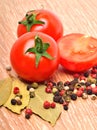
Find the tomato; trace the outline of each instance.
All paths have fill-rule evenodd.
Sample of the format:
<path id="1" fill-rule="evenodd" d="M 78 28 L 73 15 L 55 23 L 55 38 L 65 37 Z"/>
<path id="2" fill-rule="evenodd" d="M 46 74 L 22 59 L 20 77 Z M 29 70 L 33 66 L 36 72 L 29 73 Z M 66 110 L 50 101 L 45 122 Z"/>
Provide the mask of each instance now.
<path id="1" fill-rule="evenodd" d="M 11 49 L 10 55 L 10 59 L 13 69 L 15 70 L 19 77 L 20 77 L 25 80 L 30 81 L 36 81 L 38 82 L 43 81 L 49 78 L 55 71 L 58 67 L 59 61 L 59 50 L 57 45 L 54 39 L 48 35 L 40 32 L 28 32 L 17 39 L 15 43 L 13 45 Z"/>
<path id="2" fill-rule="evenodd" d="M 22 35 L 27 32 L 31 31 L 31 32 L 33 31 L 42 32 L 47 34 L 54 38 L 56 40 L 58 40 L 61 36 L 62 38 L 63 32 L 63 28 L 62 24 L 60 20 L 56 15 L 49 11 L 45 10 L 41 9 L 43 10 L 35 10 L 29 11 L 23 19 L 23 20 L 19 22 L 19 24 L 17 28 L 17 33 L 18 37 Z"/>
<path id="3" fill-rule="evenodd" d="M 58 39 L 58 44 L 60 52 L 60 64 L 65 68 L 68 70 L 78 72 L 84 71 L 88 69 L 97 64 L 97 39 L 94 38 L 83 34 L 79 34 L 75 33 L 76 34 L 69 34 L 65 36 L 63 36 L 59 41 Z"/>

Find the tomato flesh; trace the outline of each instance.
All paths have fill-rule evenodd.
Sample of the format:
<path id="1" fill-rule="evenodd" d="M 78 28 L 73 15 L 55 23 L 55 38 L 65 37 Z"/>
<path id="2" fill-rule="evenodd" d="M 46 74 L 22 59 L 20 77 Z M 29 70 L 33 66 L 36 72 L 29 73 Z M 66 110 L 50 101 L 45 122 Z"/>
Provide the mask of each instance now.
<path id="1" fill-rule="evenodd" d="M 24 79 L 30 81 L 36 81 L 38 82 L 43 81 L 50 77 L 55 71 L 58 67 L 59 63 L 59 50 L 57 45 L 55 41 L 56 40 L 54 40 L 49 36 L 43 33 L 31 32 L 29 32 L 27 33 L 22 36 L 16 41 L 12 47 L 10 54 L 10 57 L 11 63 L 14 69 L 19 76 Z M 25 53 L 27 49 L 31 48 L 31 47 L 35 46 L 35 44 L 34 39 L 37 34 L 41 39 L 42 39 L 44 43 L 49 43 L 50 45 L 48 49 L 47 50 L 48 53 L 53 57 L 54 57 L 54 60 L 51 60 L 44 57 L 41 57 L 38 67 L 36 67 L 35 63 L 36 57 L 35 59 L 35 54 L 33 53 Z"/>
<path id="2" fill-rule="evenodd" d="M 97 64 L 97 39 L 94 38 L 83 34 L 68 34 L 70 35 L 63 36 L 58 42 L 58 44 L 60 52 L 60 64 L 67 69 L 71 71 L 74 71 L 79 72 L 84 71 L 92 67 L 92 66 Z"/>
<path id="3" fill-rule="evenodd" d="M 34 14 L 37 14 L 36 19 L 44 22 L 44 24 L 35 24 L 32 26 L 30 31 L 33 32 L 33 31 L 42 32 L 47 34 L 54 38 L 56 41 L 61 37 L 62 37 L 63 33 L 63 28 L 62 24 L 60 20 L 56 15 L 49 11 L 45 10 L 36 10 L 31 12 Z M 19 24 L 17 29 L 17 33 L 18 37 L 19 37 L 28 31 L 27 30 L 27 29 L 25 25 L 21 24 Z M 25 19 L 24 17 L 23 20 Z"/>

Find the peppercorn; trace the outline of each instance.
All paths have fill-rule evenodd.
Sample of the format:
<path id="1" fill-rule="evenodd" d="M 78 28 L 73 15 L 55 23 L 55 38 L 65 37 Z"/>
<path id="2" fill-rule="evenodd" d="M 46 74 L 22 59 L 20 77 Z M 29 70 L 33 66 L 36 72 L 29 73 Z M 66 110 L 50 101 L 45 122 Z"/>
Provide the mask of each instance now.
<path id="1" fill-rule="evenodd" d="M 91 82 L 85 82 L 85 85 L 86 87 L 91 85 Z"/>
<path id="2" fill-rule="evenodd" d="M 46 101 L 43 103 L 43 107 L 46 109 L 49 109 L 51 105 L 50 102 Z"/>
<path id="3" fill-rule="evenodd" d="M 54 87 L 52 90 L 53 95 L 54 94 L 58 91 L 57 88 Z"/>
<path id="4" fill-rule="evenodd" d="M 57 91 L 53 94 L 56 96 L 60 96 L 60 95 L 59 91 Z"/>
<path id="5" fill-rule="evenodd" d="M 75 78 L 69 83 L 73 86 L 75 86 L 78 82 L 78 78 Z"/>
<path id="6" fill-rule="evenodd" d="M 55 108 L 56 106 L 55 102 L 52 102 L 50 106 L 52 107 L 50 108 Z"/>
<path id="7" fill-rule="evenodd" d="M 32 85 L 27 85 L 27 90 L 29 91 L 30 88 L 32 88 Z"/>
<path id="8" fill-rule="evenodd" d="M 21 100 L 17 100 L 17 105 L 22 105 L 22 104 Z"/>
<path id="9" fill-rule="evenodd" d="M 73 75 L 74 78 L 79 78 L 80 74 L 76 73 L 74 74 Z"/>
<path id="10" fill-rule="evenodd" d="M 35 96 L 35 92 L 30 92 L 29 95 L 30 93 L 30 98 L 34 98 Z"/>
<path id="11" fill-rule="evenodd" d="M 25 115 L 26 114 L 32 115 L 33 113 L 31 109 L 29 108 L 28 107 L 25 111 Z"/>
<path id="12" fill-rule="evenodd" d="M 68 103 L 72 100 L 71 99 L 70 95 L 66 95 L 64 99 L 66 103 L 67 101 Z"/>
<path id="13" fill-rule="evenodd" d="M 39 85 L 37 84 L 39 83 L 33 82 L 32 85 L 33 88 L 36 89 L 37 89 Z"/>
<path id="14" fill-rule="evenodd" d="M 62 97 L 60 96 L 54 96 L 53 99 L 53 101 L 58 103 Z"/>
<path id="15" fill-rule="evenodd" d="M 6 66 L 6 71 L 11 71 L 11 66 L 9 65 Z"/>
<path id="16" fill-rule="evenodd" d="M 93 94 L 97 95 L 97 87 L 93 88 L 92 87 L 92 92 Z"/>
<path id="17" fill-rule="evenodd" d="M 57 84 L 56 88 L 60 91 L 65 88 L 64 87 L 64 86 L 62 81 L 59 81 Z"/>
<path id="18" fill-rule="evenodd" d="M 65 105 L 63 106 L 64 110 L 68 110 L 68 105 Z"/>
<path id="19" fill-rule="evenodd" d="M 62 90 L 59 92 L 60 96 L 63 96 L 65 92 L 65 90 Z"/>
<path id="20" fill-rule="evenodd" d="M 87 92 L 88 95 L 91 95 L 92 94 L 92 90 L 90 89 L 88 89 Z"/>
<path id="21" fill-rule="evenodd" d="M 83 91 L 82 90 L 78 90 L 77 92 L 77 96 L 80 97 L 82 97 Z"/>
<path id="22" fill-rule="evenodd" d="M 64 86 L 69 86 L 71 83 L 68 81 L 67 80 L 64 84 Z"/>
<path id="23" fill-rule="evenodd" d="M 78 99 L 77 98 L 77 94 L 72 93 L 74 94 L 71 95 L 71 99 L 74 100 Z"/>
<path id="24" fill-rule="evenodd" d="M 25 117 L 26 119 L 30 119 L 30 115 L 28 114 L 26 114 Z"/>
<path id="25" fill-rule="evenodd" d="M 84 92 L 82 95 L 83 100 L 84 99 L 87 99 L 88 97 L 87 93 Z"/>
<path id="26" fill-rule="evenodd" d="M 30 92 L 34 92 L 35 91 L 34 88 L 30 88 L 29 90 Z"/>
<path id="27" fill-rule="evenodd" d="M 97 97 L 95 94 L 92 94 L 91 97 L 92 100 L 95 100 Z"/>
<path id="28" fill-rule="evenodd" d="M 52 89 L 50 87 L 46 87 L 45 90 L 46 93 L 52 93 Z"/>
<path id="29" fill-rule="evenodd" d="M 65 86 L 64 88 L 66 91 L 69 90 L 69 86 Z"/>
<path id="30" fill-rule="evenodd" d="M 20 91 L 18 87 L 14 87 L 13 92 L 14 94 L 18 94 Z"/>
<path id="31" fill-rule="evenodd" d="M 64 100 L 61 98 L 60 97 L 59 103 L 62 104 L 64 103 Z"/>
<path id="32" fill-rule="evenodd" d="M 85 71 L 83 75 L 86 77 L 88 77 L 90 73 L 90 71 L 86 71 L 86 73 Z"/>
<path id="33" fill-rule="evenodd" d="M 12 105 L 16 105 L 17 101 L 15 99 L 11 99 L 11 103 Z"/>

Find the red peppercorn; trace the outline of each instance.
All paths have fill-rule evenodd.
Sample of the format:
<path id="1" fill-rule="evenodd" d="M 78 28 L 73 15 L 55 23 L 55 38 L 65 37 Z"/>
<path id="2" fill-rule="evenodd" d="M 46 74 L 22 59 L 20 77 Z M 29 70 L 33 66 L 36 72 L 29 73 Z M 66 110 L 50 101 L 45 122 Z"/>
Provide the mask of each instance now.
<path id="1" fill-rule="evenodd" d="M 92 74 L 91 75 L 92 78 L 96 78 L 97 76 L 97 74 L 94 73 Z"/>
<path id="2" fill-rule="evenodd" d="M 51 88 L 52 90 L 53 88 L 53 83 L 52 82 L 48 82 L 47 85 L 47 87 Z"/>
<path id="3" fill-rule="evenodd" d="M 65 90 L 62 90 L 59 92 L 60 96 L 63 96 L 65 92 Z"/>
<path id="4" fill-rule="evenodd" d="M 69 103 L 65 101 L 64 100 L 63 106 L 66 106 L 67 104 L 67 107 Z"/>
<path id="5" fill-rule="evenodd" d="M 46 87 L 45 90 L 45 92 L 50 93 L 52 93 L 52 89 L 50 87 Z"/>
<path id="6" fill-rule="evenodd" d="M 45 109 L 49 109 L 51 106 L 50 102 L 46 101 L 45 101 L 43 105 L 43 106 Z"/>
<path id="7" fill-rule="evenodd" d="M 72 76 L 75 78 L 79 78 L 80 74 L 76 73 Z"/>
<path id="8" fill-rule="evenodd" d="M 91 86 L 87 86 L 86 89 L 87 90 L 92 90 L 92 87 Z"/>
<path id="9" fill-rule="evenodd" d="M 82 90 L 78 90 L 77 92 L 77 96 L 80 97 L 82 96 L 83 92 Z"/>
<path id="10" fill-rule="evenodd" d="M 20 91 L 18 87 L 14 87 L 13 93 L 16 94 L 18 94 Z"/>
<path id="11" fill-rule="evenodd" d="M 52 102 L 51 104 L 51 108 L 55 108 L 56 106 L 55 102 Z"/>
<path id="12" fill-rule="evenodd" d="M 92 88 L 92 93 L 97 95 L 97 86 L 94 88 Z"/>
<path id="13" fill-rule="evenodd" d="M 33 113 L 31 109 L 29 108 L 28 107 L 25 111 L 25 114 L 32 115 Z"/>
<path id="14" fill-rule="evenodd" d="M 82 75 L 80 76 L 80 80 L 86 80 L 86 77 Z"/>
<path id="15" fill-rule="evenodd" d="M 84 91 L 85 87 L 84 89 L 84 86 L 82 86 L 77 90 L 81 91 L 79 90 Z"/>

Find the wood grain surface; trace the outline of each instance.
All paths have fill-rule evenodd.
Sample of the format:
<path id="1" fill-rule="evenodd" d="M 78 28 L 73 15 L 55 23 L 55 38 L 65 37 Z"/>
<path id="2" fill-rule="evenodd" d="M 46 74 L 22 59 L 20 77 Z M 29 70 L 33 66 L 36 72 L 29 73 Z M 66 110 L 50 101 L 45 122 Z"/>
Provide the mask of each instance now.
<path id="1" fill-rule="evenodd" d="M 7 76 L 7 74 L 5 68 L 9 63 L 10 66 L 9 53 L 10 55 L 10 50 L 12 46 L 17 38 L 16 32 L 19 19 L 20 21 L 24 15 L 28 10 L 44 8 L 45 9 L 52 10 L 52 12 L 56 13 L 61 20 L 64 27 L 64 34 L 73 33 L 82 33 L 90 35 L 97 37 L 97 1 L 95 0 L 0 0 L 0 79 L 2 79 Z M 13 113 L 7 109 L 3 107 L 0 107 L 0 130 L 96 130 L 97 128 L 97 100 L 95 101 L 90 100 L 92 99 L 84 100 L 79 98 L 77 101 L 74 101 L 70 103 L 68 112 L 63 110 L 63 111 L 55 126 L 53 127 L 47 122 L 35 115 L 32 116 L 30 120 L 26 120 L 24 117 L 24 110 L 21 115 L 18 115 Z M 57 72 L 53 75 L 52 79 L 57 81 L 60 80 L 64 81 L 67 80 L 71 80 L 72 76 L 64 71 L 62 68 L 61 70 L 57 70 Z"/>

